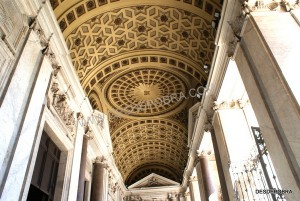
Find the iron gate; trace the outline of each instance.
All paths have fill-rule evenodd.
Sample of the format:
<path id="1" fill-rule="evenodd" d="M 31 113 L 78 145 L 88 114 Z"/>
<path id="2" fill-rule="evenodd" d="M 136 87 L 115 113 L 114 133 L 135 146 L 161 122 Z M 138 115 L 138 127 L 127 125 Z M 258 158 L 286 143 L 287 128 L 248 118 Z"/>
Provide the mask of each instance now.
<path id="1" fill-rule="evenodd" d="M 233 163 L 229 163 L 232 177 L 233 181 L 235 197 L 237 201 L 259 201 L 257 200 L 266 201 L 284 201 L 286 200 L 283 195 L 275 172 L 265 143 L 260 130 L 258 127 L 251 127 L 255 141 L 255 145 L 254 145 L 248 160 Z"/>

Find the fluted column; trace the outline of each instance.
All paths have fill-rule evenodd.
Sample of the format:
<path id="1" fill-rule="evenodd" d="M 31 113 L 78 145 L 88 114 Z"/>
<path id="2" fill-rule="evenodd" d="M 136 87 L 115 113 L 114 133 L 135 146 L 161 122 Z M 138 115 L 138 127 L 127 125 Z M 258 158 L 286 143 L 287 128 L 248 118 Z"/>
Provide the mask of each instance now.
<path id="1" fill-rule="evenodd" d="M 86 163 L 87 159 L 87 155 L 88 141 L 94 137 L 90 134 L 89 127 L 85 128 L 85 133 L 83 137 L 82 147 L 81 158 L 80 166 L 79 177 L 78 186 L 77 197 L 77 201 L 83 201 L 84 197 L 84 191 L 85 177 Z"/>
<path id="2" fill-rule="evenodd" d="M 201 199 L 199 188 L 197 176 L 191 176 L 190 179 L 190 183 L 189 187 L 190 189 L 191 201 L 200 201 Z"/>
<path id="3" fill-rule="evenodd" d="M 104 158 L 98 158 L 98 156 L 94 163 L 93 168 L 92 191 L 91 189 L 91 201 L 107 201 L 108 187 L 108 171 L 107 169 L 108 167 Z"/>

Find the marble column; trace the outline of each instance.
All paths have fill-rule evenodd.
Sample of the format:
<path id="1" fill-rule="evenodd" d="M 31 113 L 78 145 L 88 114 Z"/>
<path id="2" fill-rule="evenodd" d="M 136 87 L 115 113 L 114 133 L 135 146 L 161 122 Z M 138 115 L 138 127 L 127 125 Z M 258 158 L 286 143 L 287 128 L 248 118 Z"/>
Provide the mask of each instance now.
<path id="1" fill-rule="evenodd" d="M 222 162 L 220 156 L 219 148 L 217 143 L 216 138 L 215 132 L 211 124 L 210 125 L 211 127 L 209 131 L 211 133 L 211 137 L 214 150 L 216 163 L 218 174 L 221 190 L 223 199 L 225 200 L 229 200 L 229 198 L 226 181 L 223 167 L 222 166 Z"/>
<path id="2" fill-rule="evenodd" d="M 200 193 L 199 189 L 198 180 L 197 176 L 191 176 L 190 179 L 190 183 L 189 187 L 190 189 L 190 193 L 191 201 L 200 201 L 201 199 Z"/>
<path id="3" fill-rule="evenodd" d="M 97 157 L 94 163 L 93 168 L 92 188 L 91 191 L 91 201 L 107 201 L 108 187 L 108 167 L 104 158 Z"/>
<path id="4" fill-rule="evenodd" d="M 203 177 L 201 168 L 200 159 L 199 157 L 196 157 L 194 163 L 195 168 L 197 176 L 198 185 L 200 194 L 201 196 L 201 200 L 199 201 L 206 201 L 205 199 L 206 195 L 205 197 L 206 194 L 203 181 Z"/>
<path id="5" fill-rule="evenodd" d="M 201 153 L 199 157 L 202 173 L 202 175 L 205 191 L 206 196 L 207 200 L 211 200 L 209 198 L 214 194 L 216 194 L 216 190 L 215 185 L 213 180 L 213 176 L 211 171 L 210 169 L 209 158 L 208 160 L 209 156 L 207 153 Z"/>
<path id="6" fill-rule="evenodd" d="M 85 133 L 83 137 L 82 147 L 81 158 L 80 166 L 79 177 L 78 186 L 77 197 L 77 201 L 83 201 L 84 197 L 84 193 L 85 177 L 86 165 L 87 159 L 87 155 L 88 141 L 94 137 L 90 134 L 89 128 L 86 128 Z"/>

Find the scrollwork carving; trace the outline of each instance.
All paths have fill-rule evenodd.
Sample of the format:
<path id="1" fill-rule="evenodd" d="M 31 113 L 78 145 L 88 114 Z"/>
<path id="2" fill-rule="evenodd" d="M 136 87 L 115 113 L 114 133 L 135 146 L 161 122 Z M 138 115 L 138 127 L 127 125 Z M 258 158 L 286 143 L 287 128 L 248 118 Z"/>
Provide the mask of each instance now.
<path id="1" fill-rule="evenodd" d="M 52 93 L 52 104 L 54 108 L 59 116 L 63 121 L 71 133 L 71 137 L 74 137 L 75 127 L 75 117 L 74 112 L 70 107 L 67 101 L 67 97 L 65 93 L 61 92 L 58 82 L 55 80 L 52 84 L 50 90 Z"/>

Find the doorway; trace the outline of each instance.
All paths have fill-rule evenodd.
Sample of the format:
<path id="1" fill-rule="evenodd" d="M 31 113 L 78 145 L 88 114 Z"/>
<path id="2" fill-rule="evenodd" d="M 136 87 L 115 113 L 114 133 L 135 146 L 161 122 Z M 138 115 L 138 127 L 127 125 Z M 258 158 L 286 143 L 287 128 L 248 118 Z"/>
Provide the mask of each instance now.
<path id="1" fill-rule="evenodd" d="M 58 170 L 61 151 L 50 138 L 44 130 L 42 135 L 40 144 L 33 173 L 30 187 L 27 199 L 27 201 L 52 201 L 54 197 L 56 183 Z"/>

